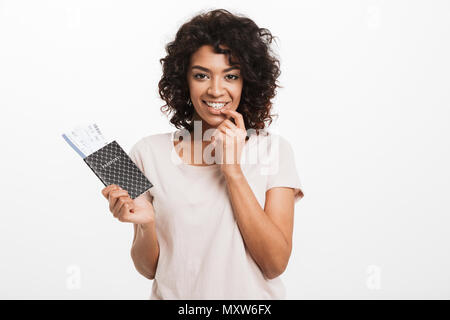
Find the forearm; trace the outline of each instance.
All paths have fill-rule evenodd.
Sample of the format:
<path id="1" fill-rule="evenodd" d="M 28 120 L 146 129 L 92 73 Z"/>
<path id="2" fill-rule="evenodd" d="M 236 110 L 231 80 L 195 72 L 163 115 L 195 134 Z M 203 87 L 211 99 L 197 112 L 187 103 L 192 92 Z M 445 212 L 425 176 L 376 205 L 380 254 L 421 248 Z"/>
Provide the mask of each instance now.
<path id="1" fill-rule="evenodd" d="M 284 236 L 278 227 L 272 221 L 259 204 L 244 175 L 242 173 L 238 174 L 225 176 L 235 218 L 246 246 L 250 254 L 258 265 L 266 277 L 270 279 L 276 277 L 284 271 L 290 256 L 290 248 Z"/>
<path id="2" fill-rule="evenodd" d="M 159 246 L 156 234 L 155 222 L 144 225 L 134 225 L 135 231 L 135 238 L 132 245 L 131 254 L 136 270 L 141 274 L 149 279 L 153 279 L 155 275 L 159 256 Z"/>

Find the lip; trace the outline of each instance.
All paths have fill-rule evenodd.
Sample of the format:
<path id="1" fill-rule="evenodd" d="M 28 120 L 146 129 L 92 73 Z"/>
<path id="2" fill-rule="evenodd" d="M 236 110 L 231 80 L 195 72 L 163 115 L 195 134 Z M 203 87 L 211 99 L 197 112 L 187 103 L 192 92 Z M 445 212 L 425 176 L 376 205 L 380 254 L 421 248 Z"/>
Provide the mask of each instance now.
<path id="1" fill-rule="evenodd" d="M 227 109 L 230 103 L 230 101 L 228 102 L 226 102 L 225 106 L 218 110 L 213 108 L 206 104 L 205 100 L 202 100 L 202 102 L 207 108 L 210 113 L 217 115 L 222 115 L 221 110 L 223 110 Z M 224 103 L 223 101 L 222 103 Z"/>
<path id="2" fill-rule="evenodd" d="M 216 101 L 202 100 L 206 102 L 217 103 L 227 103 L 231 101 Z"/>

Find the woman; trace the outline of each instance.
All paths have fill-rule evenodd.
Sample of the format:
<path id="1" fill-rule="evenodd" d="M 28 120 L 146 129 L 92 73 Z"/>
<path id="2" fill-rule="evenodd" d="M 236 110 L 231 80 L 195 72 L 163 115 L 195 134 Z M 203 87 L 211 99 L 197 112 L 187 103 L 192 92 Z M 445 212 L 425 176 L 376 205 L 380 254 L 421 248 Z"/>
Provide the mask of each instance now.
<path id="1" fill-rule="evenodd" d="M 276 80 L 280 73 L 277 60 L 271 56 L 269 46 L 273 38 L 268 30 L 260 28 L 250 19 L 232 14 L 225 10 L 216 10 L 196 16 L 180 28 L 174 41 L 167 45 L 167 55 L 163 60 L 163 75 L 159 85 L 160 96 L 167 103 L 160 110 L 173 112 L 170 122 L 179 130 L 171 133 L 150 135 L 139 140 L 132 148 L 129 155 L 155 186 L 133 201 L 126 192 L 115 185 L 108 186 L 101 191 L 109 201 L 110 210 L 118 221 L 134 223 L 134 237 L 131 255 L 137 271 L 153 281 L 151 299 L 281 299 L 285 297 L 285 290 L 280 278 L 288 263 L 292 246 L 294 204 L 303 196 L 292 150 L 287 140 L 264 130 L 267 121 L 271 122 L 271 99 L 275 96 Z"/>

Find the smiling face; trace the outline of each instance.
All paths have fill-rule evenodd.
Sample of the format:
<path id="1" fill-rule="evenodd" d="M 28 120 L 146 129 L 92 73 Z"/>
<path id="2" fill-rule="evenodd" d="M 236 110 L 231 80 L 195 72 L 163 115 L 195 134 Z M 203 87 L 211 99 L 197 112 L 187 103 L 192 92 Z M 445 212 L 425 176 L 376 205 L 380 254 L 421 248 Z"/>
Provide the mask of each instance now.
<path id="1" fill-rule="evenodd" d="M 204 45 L 192 54 L 190 63 L 187 73 L 187 78 L 191 100 L 195 109 L 195 113 L 194 120 L 203 120 L 202 126 L 204 130 L 210 128 L 215 128 L 226 119 L 226 116 L 220 113 L 220 109 L 225 109 L 236 110 L 239 105 L 243 85 L 243 81 L 241 76 L 239 66 L 229 66 L 227 55 L 214 53 L 212 45 Z"/>

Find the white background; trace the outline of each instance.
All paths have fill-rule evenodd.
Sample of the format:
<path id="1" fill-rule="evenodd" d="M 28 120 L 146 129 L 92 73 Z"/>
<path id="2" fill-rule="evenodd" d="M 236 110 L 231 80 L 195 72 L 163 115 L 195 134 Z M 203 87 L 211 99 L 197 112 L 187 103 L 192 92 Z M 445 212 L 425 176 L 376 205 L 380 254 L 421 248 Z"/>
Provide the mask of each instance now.
<path id="1" fill-rule="evenodd" d="M 130 255 L 133 226 L 114 220 L 100 191 L 104 186 L 60 135 L 79 124 L 96 122 L 110 140 L 116 139 L 126 151 L 143 136 L 175 130 L 159 109 L 164 103 L 156 91 L 162 73 L 159 59 L 165 56 L 164 47 L 182 24 L 201 10 L 221 8 L 246 15 L 279 38 L 272 48 L 279 54 L 282 73 L 274 110 L 280 115 L 270 129 L 286 137 L 293 146 L 305 196 L 296 206 L 293 250 L 289 266 L 282 276 L 290 299 L 450 299 L 449 193 L 450 189 L 450 1 L 444 1 L 230 1 L 98 1 L 34 1 L 0 0 L 0 148 L 1 152 L 0 299 L 148 299 L 152 283 L 135 271 Z"/>

